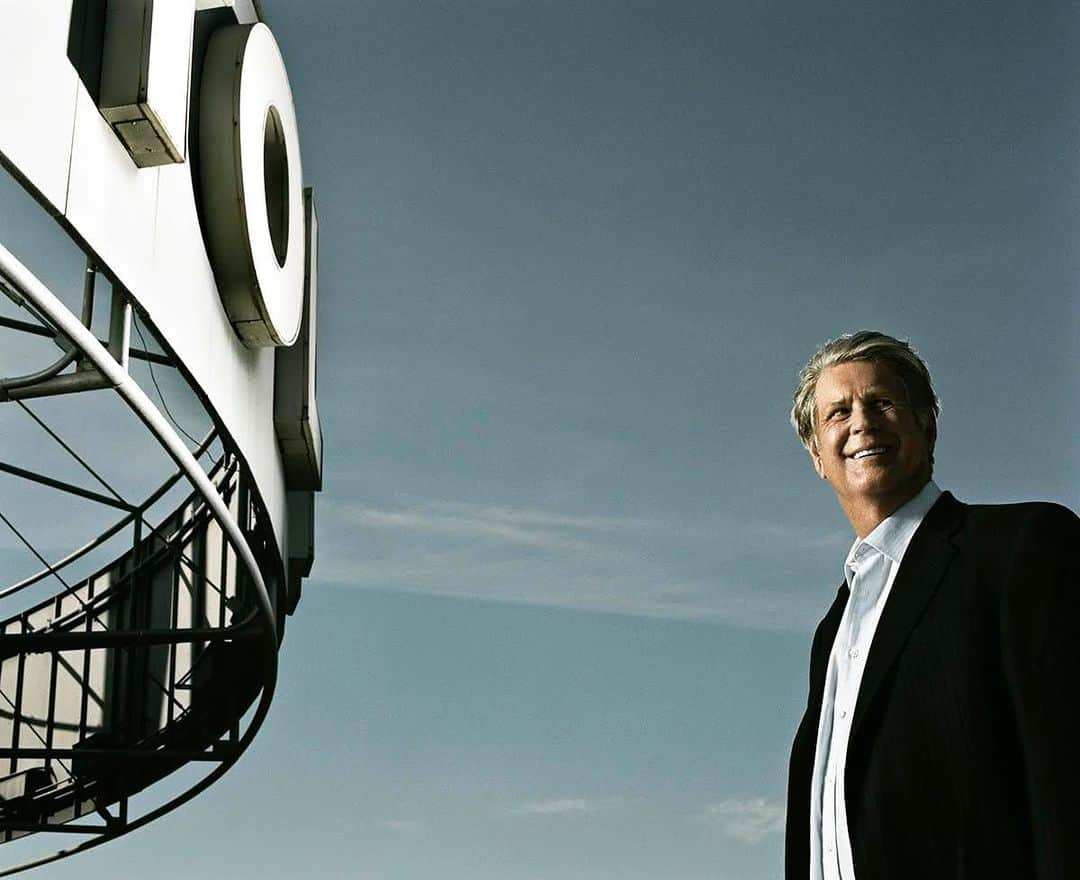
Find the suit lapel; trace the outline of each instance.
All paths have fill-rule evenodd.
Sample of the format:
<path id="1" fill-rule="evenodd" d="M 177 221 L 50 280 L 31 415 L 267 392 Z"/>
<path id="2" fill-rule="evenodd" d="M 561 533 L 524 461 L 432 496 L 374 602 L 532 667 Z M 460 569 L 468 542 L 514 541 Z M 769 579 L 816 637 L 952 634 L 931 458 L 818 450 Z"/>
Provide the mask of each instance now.
<path id="1" fill-rule="evenodd" d="M 964 506 L 946 491 L 926 515 L 906 551 L 875 633 L 862 679 L 852 722 L 851 739 L 856 737 L 861 723 L 888 673 L 896 661 L 911 632 L 937 588 L 955 552 L 955 548 L 949 540 L 964 516 Z"/>
<path id="2" fill-rule="evenodd" d="M 785 847 L 786 877 L 805 878 L 809 869 L 810 857 L 809 819 L 811 810 L 811 783 L 826 673 L 832 646 L 849 594 L 846 583 L 840 589 L 829 610 L 816 629 L 810 655 L 807 707 L 793 741 L 788 787 L 787 831 Z"/>
<path id="3" fill-rule="evenodd" d="M 824 688 L 830 653 L 849 594 L 845 583 L 840 588 L 832 605 L 817 629 L 811 650 L 807 707 L 796 735 L 793 751 L 801 771 L 805 775 L 806 791 L 808 795 L 822 705 Z"/>
<path id="4" fill-rule="evenodd" d="M 820 712 L 830 654 L 849 595 L 849 590 L 845 581 L 840 587 L 832 605 L 822 620 L 818 637 L 814 643 L 810 666 L 810 693 L 809 705 L 816 708 Z"/>

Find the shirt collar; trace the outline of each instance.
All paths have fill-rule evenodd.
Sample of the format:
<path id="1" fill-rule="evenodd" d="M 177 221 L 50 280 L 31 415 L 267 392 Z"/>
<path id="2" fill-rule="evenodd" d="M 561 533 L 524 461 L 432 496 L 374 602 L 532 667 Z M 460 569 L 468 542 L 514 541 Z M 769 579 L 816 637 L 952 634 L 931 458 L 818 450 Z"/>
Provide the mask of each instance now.
<path id="1" fill-rule="evenodd" d="M 919 493 L 876 526 L 864 539 L 856 539 L 851 548 L 845 561 L 845 571 L 854 570 L 861 548 L 865 545 L 890 559 L 893 563 L 900 564 L 908 546 L 923 519 L 942 493 L 941 489 L 930 479 Z"/>

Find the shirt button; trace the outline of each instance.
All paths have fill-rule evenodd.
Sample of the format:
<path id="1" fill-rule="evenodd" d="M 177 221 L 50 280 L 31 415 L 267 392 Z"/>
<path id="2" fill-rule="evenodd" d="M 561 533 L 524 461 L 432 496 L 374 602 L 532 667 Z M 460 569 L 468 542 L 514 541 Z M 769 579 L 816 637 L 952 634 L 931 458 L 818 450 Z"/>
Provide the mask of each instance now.
<path id="1" fill-rule="evenodd" d="M 845 709 L 841 709 L 839 714 L 842 719 L 847 717 L 847 710 Z"/>
<path id="2" fill-rule="evenodd" d="M 857 658 L 859 655 L 859 650 L 857 647 L 853 647 L 849 650 L 848 654 L 850 658 Z"/>

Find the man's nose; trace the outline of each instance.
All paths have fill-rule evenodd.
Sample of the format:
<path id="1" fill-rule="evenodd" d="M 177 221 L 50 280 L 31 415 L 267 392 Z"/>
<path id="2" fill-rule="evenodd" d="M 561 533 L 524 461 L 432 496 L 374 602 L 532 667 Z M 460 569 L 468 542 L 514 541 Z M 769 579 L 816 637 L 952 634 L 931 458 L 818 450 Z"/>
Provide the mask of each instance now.
<path id="1" fill-rule="evenodd" d="M 876 407 L 867 405 L 859 401 L 855 401 L 852 406 L 852 411 L 850 423 L 850 430 L 856 433 L 872 429 L 879 426 L 879 411 Z"/>

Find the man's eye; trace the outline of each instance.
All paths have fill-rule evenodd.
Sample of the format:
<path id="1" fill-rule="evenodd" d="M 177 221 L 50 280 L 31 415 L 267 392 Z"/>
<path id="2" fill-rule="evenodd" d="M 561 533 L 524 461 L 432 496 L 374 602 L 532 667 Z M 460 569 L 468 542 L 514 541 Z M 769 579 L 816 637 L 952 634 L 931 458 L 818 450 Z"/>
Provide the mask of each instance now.
<path id="1" fill-rule="evenodd" d="M 831 419 L 846 416 L 849 412 L 847 408 L 838 408 L 831 411 L 828 417 Z"/>

